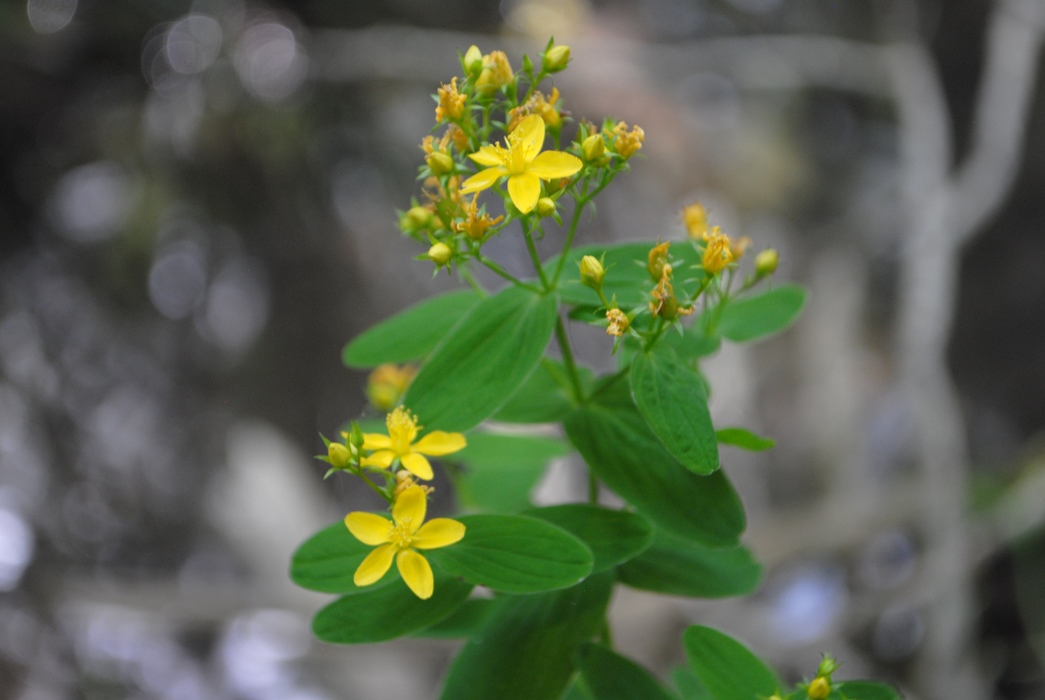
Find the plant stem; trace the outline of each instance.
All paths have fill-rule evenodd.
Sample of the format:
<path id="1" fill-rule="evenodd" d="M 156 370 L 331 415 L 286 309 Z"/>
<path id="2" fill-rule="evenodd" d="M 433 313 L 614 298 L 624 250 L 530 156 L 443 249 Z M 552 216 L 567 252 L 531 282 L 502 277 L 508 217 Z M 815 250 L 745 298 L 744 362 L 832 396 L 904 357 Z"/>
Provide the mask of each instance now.
<path id="1" fill-rule="evenodd" d="M 478 261 L 496 274 L 518 286 L 540 294 L 542 290 L 532 285 L 526 283 L 520 280 L 506 271 L 496 262 L 478 253 L 475 258 Z"/>
<path id="2" fill-rule="evenodd" d="M 575 207 L 563 248 L 556 266 L 552 281 L 552 288 L 556 287 L 564 268 L 565 262 L 577 230 L 580 218 L 583 208 L 590 198 L 582 197 L 575 199 Z"/>
<path id="3" fill-rule="evenodd" d="M 574 401 L 579 405 L 585 402 L 585 398 L 579 375 L 573 354 L 566 331 L 565 326 L 560 315 L 556 321 L 555 334 L 562 353 L 563 361 L 569 376 L 574 396 Z"/>
<path id="4" fill-rule="evenodd" d="M 544 290 L 551 291 L 552 287 L 550 287 L 542 265 L 531 233 L 528 229 L 529 218 L 523 220 L 524 235 L 529 253 Z"/>

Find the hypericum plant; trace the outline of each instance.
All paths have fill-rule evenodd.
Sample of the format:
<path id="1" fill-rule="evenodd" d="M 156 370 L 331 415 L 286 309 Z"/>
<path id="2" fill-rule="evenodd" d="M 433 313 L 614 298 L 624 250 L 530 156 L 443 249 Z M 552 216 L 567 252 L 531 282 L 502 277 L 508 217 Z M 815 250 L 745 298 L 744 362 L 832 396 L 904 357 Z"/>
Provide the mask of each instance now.
<path id="1" fill-rule="evenodd" d="M 568 66 L 570 48 L 549 42 L 538 67 L 526 56 L 518 73 L 499 50 L 483 56 L 474 45 L 460 58 L 463 73 L 438 89 L 435 132 L 423 138 L 422 195 L 400 214 L 400 229 L 428 247 L 422 258 L 459 276 L 469 288 L 428 299 L 370 329 L 347 345 L 343 358 L 348 367 L 373 368 L 367 396 L 387 414 L 386 433 L 366 432 L 354 421 L 337 442 L 326 441 L 329 472 L 355 475 L 381 498 L 384 514 L 354 512 L 308 539 L 294 555 L 290 576 L 302 587 L 341 595 L 314 617 L 313 630 L 322 641 L 369 644 L 408 635 L 466 639 L 445 680 L 441 697 L 451 700 L 594 698 L 715 698 L 896 698 L 891 688 L 871 683 L 833 683 L 834 660 L 825 659 L 813 680 L 789 690 L 741 644 L 710 628 L 692 625 L 682 637 L 689 665 L 676 670 L 670 690 L 643 668 L 613 651 L 606 610 L 616 585 L 696 599 L 750 594 L 760 581 L 761 569 L 738 539 L 746 525 L 742 504 L 719 464 L 719 443 L 760 452 L 774 443 L 741 427 L 715 428 L 707 405 L 708 383 L 698 364 L 725 340 L 744 343 L 781 331 L 796 318 L 807 296 L 801 287 L 783 284 L 764 290 L 777 267 L 777 252 L 764 249 L 748 268 L 748 238 L 733 240 L 710 223 L 702 205 L 683 209 L 685 239 L 573 247 L 581 216 L 643 146 L 644 131 L 621 122 L 575 123 L 562 108 L 560 92 L 539 90 L 542 80 Z M 528 496 L 551 459 L 576 451 L 588 466 L 588 501 L 535 509 Z M 613 342 L 618 368 L 600 376 L 579 363 L 570 344 L 566 321 L 603 326 Z M 486 241 L 500 234 L 522 236 L 532 259 L 534 275 L 520 280 L 483 252 Z M 463 514 L 424 522 L 433 469 L 427 457 L 439 457 Z M 498 433 L 487 421 L 512 424 L 563 424 L 563 439 Z M 495 292 L 485 290 L 470 272 L 483 265 L 508 283 Z M 559 255 L 541 261 L 535 238 L 561 239 Z M 623 507 L 610 507 L 599 500 L 604 487 L 623 499 Z"/>

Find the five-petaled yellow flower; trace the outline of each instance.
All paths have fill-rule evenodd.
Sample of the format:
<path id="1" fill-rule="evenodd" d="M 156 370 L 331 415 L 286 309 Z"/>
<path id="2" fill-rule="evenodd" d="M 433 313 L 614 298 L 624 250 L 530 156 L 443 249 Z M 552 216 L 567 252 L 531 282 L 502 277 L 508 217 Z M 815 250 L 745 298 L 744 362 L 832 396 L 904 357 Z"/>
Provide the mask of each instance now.
<path id="1" fill-rule="evenodd" d="M 467 443 L 465 437 L 460 433 L 450 433 L 442 431 L 433 431 L 414 444 L 420 427 L 417 423 L 417 418 L 401 406 L 394 409 L 385 419 L 389 435 L 373 434 L 364 434 L 363 448 L 376 451 L 362 461 L 362 466 L 370 466 L 384 469 L 389 467 L 397 457 L 406 469 L 419 478 L 429 480 L 434 477 L 431 465 L 425 456 L 440 456 L 456 452 L 464 448 Z"/>
<path id="2" fill-rule="evenodd" d="M 422 486 L 409 486 L 397 497 L 392 509 L 392 521 L 379 515 L 365 512 L 353 512 L 347 515 L 344 521 L 351 534 L 365 544 L 378 546 L 362 561 L 352 578 L 357 586 L 367 586 L 380 580 L 390 568 L 394 558 L 404 581 L 414 594 L 423 599 L 431 598 L 434 590 L 434 579 L 430 564 L 417 550 L 435 549 L 456 543 L 465 536 L 465 525 L 449 518 L 438 518 L 423 524 L 428 500 Z"/>
<path id="3" fill-rule="evenodd" d="M 469 155 L 472 160 L 486 168 L 466 180 L 461 187 L 461 193 L 474 193 L 491 187 L 502 177 L 508 176 L 507 188 L 512 201 L 523 215 L 533 210 L 541 194 L 540 180 L 549 180 L 568 177 L 579 171 L 584 164 L 576 156 L 560 151 L 541 151 L 545 135 L 545 122 L 539 114 L 532 114 L 522 120 L 516 128 L 506 137 L 506 147 L 495 145 L 485 145 L 476 152 Z"/>

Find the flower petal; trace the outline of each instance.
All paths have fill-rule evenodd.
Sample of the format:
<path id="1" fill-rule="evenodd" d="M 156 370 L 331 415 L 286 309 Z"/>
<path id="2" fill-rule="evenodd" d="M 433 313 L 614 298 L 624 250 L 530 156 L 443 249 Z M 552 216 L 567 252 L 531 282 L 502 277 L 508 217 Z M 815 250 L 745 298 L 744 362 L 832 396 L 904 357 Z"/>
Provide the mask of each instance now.
<path id="1" fill-rule="evenodd" d="M 518 147 L 521 148 L 526 160 L 530 161 L 540 152 L 543 145 L 545 134 L 545 123 L 541 115 L 533 114 L 523 119 L 512 133 L 513 138 L 518 138 Z"/>
<path id="2" fill-rule="evenodd" d="M 467 441 L 462 433 L 450 433 L 443 431 L 433 431 L 424 437 L 412 446 L 412 450 L 430 456 L 440 456 L 456 452 L 466 447 Z"/>
<path id="3" fill-rule="evenodd" d="M 512 201 L 523 215 L 533 210 L 540 196 L 540 179 L 533 173 L 528 172 L 511 176 L 508 181 L 508 191 Z"/>
<path id="4" fill-rule="evenodd" d="M 382 450 L 360 460 L 361 465 L 367 467 L 375 467 L 383 469 L 388 468 L 397 456 L 392 450 Z"/>
<path id="5" fill-rule="evenodd" d="M 474 153 L 468 155 L 468 157 L 478 164 L 486 166 L 503 166 L 507 158 L 507 151 L 503 147 L 496 145 L 485 145 Z"/>
<path id="6" fill-rule="evenodd" d="M 354 574 L 353 580 L 356 586 L 366 586 L 376 582 L 381 579 L 390 567 L 394 556 L 398 548 L 394 544 L 388 543 L 380 546 L 373 550 L 362 562 Z"/>
<path id="7" fill-rule="evenodd" d="M 536 175 L 540 178 L 546 180 L 568 177 L 579 171 L 583 164 L 581 160 L 570 154 L 559 151 L 546 151 L 539 154 L 529 166 L 528 171 Z"/>
<path id="8" fill-rule="evenodd" d="M 431 597 L 434 591 L 434 579 L 432 570 L 430 565 L 422 555 L 415 551 L 408 549 L 399 553 L 396 561 L 398 569 L 404 581 L 415 595 L 422 599 L 427 599 Z"/>
<path id="9" fill-rule="evenodd" d="M 396 499 L 392 509 L 393 518 L 397 525 L 405 525 L 409 523 L 408 528 L 411 534 L 419 529 L 424 520 L 427 506 L 427 498 L 425 490 L 417 485 L 406 488 Z"/>
<path id="10" fill-rule="evenodd" d="M 394 523 L 383 517 L 375 514 L 364 512 L 351 512 L 344 519 L 345 524 L 352 535 L 365 544 L 370 545 L 378 545 L 388 543 L 390 539 L 390 532 Z"/>
<path id="11" fill-rule="evenodd" d="M 480 191 L 489 188 L 498 180 L 507 174 L 507 170 L 503 167 L 499 166 L 495 166 L 483 170 L 470 177 L 462 183 L 460 192 L 466 194 Z"/>
<path id="12" fill-rule="evenodd" d="M 363 448 L 370 450 L 379 450 L 391 448 L 392 442 L 390 436 L 379 434 L 364 434 L 364 441 Z"/>
<path id="13" fill-rule="evenodd" d="M 433 549 L 448 546 L 461 540 L 465 534 L 465 525 L 455 520 L 447 518 L 436 518 L 424 524 L 413 537 L 413 546 L 419 549 Z"/>
<path id="14" fill-rule="evenodd" d="M 405 468 L 420 479 L 427 480 L 431 480 L 434 475 L 431 465 L 424 456 L 417 452 L 411 452 L 402 457 L 402 463 Z"/>

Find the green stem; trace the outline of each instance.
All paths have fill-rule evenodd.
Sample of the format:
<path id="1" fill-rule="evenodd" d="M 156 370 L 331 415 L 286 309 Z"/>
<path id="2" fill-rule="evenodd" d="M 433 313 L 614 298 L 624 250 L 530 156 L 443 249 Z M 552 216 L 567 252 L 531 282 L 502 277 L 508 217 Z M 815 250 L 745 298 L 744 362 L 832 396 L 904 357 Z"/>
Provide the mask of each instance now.
<path id="1" fill-rule="evenodd" d="M 506 271 L 496 262 L 478 253 L 474 258 L 496 274 L 518 286 L 540 294 L 544 291 L 520 280 Z"/>
<path id="2" fill-rule="evenodd" d="M 478 296 L 484 297 L 488 296 L 488 293 L 476 279 L 469 269 L 460 265 L 457 269 L 461 277 Z"/>
<path id="3" fill-rule="evenodd" d="M 598 505 L 598 498 L 599 486 L 598 481 L 589 465 L 588 472 L 588 503 L 591 505 Z"/>
<path id="4" fill-rule="evenodd" d="M 566 259 L 569 252 L 578 227 L 583 208 L 591 198 L 582 197 L 575 199 L 575 207 L 563 249 L 558 260 L 552 281 L 552 288 L 556 287 L 563 271 Z"/>
<path id="5" fill-rule="evenodd" d="M 357 473 L 364 482 L 373 490 L 391 505 L 394 499 L 384 490 L 379 487 L 360 469 Z"/>
<path id="6" fill-rule="evenodd" d="M 528 229 L 529 218 L 526 218 L 522 220 L 524 231 L 524 235 L 529 253 L 544 290 L 551 291 L 552 287 L 550 287 L 542 265 L 531 233 Z"/>
<path id="7" fill-rule="evenodd" d="M 573 391 L 575 404 L 581 405 L 585 402 L 585 398 L 577 367 L 562 318 L 561 316 L 557 318 L 555 331 L 557 342 L 560 347 L 563 359 L 571 384 Z"/>

